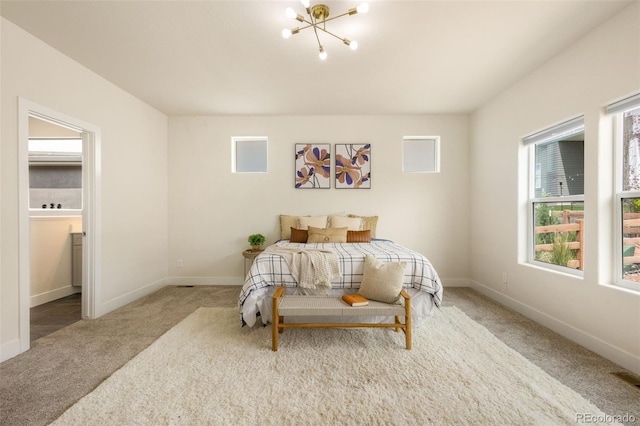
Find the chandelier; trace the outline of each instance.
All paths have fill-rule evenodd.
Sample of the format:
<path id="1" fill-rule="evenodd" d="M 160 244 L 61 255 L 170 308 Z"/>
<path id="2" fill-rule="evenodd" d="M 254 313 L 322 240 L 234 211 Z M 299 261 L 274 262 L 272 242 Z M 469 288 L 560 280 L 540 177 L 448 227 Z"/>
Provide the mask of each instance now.
<path id="1" fill-rule="evenodd" d="M 369 6 L 367 3 L 363 3 L 357 7 L 351 8 L 346 12 L 336 16 L 329 18 L 329 6 L 322 4 L 318 4 L 311 6 L 309 0 L 300 0 L 305 8 L 309 19 L 298 13 L 291 7 L 286 9 L 285 14 L 288 18 L 296 19 L 298 21 L 307 25 L 290 29 L 284 29 L 281 34 L 286 40 L 293 35 L 298 33 L 302 30 L 312 27 L 319 47 L 319 56 L 321 60 L 325 60 L 327 56 L 319 36 L 318 31 L 328 34 L 338 39 L 353 50 L 357 49 L 358 45 L 357 41 L 353 41 L 339 36 L 326 29 L 326 22 L 348 15 L 353 15 L 357 13 L 367 13 Z"/>

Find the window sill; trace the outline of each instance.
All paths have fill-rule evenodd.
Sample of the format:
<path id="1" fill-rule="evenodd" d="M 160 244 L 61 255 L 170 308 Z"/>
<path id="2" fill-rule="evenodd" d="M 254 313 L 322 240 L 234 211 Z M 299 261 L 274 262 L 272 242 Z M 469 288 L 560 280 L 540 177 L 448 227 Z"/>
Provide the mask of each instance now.
<path id="1" fill-rule="evenodd" d="M 538 270 L 545 271 L 552 273 L 566 276 L 572 278 L 584 279 L 584 271 L 547 263 L 534 260 L 532 261 L 522 262 L 521 265 L 533 268 Z"/>
<path id="2" fill-rule="evenodd" d="M 611 284 L 600 284 L 606 287 L 622 291 L 628 293 L 636 295 L 640 295 L 640 283 L 629 281 L 622 280 Z"/>

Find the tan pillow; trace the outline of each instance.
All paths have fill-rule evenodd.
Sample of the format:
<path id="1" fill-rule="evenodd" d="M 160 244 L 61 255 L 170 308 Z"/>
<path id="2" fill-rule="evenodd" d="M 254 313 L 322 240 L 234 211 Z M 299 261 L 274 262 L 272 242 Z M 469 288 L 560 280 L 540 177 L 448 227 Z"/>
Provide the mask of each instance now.
<path id="1" fill-rule="evenodd" d="M 344 216 L 330 215 L 329 218 L 329 227 L 336 228 L 347 227 L 349 231 L 357 231 L 362 229 L 362 219 L 358 217 L 348 217 Z"/>
<path id="2" fill-rule="evenodd" d="M 298 216 L 280 215 L 280 225 L 281 233 L 280 238 L 289 240 L 291 236 L 291 227 L 297 228 L 298 224 Z"/>
<path id="3" fill-rule="evenodd" d="M 365 298 L 386 303 L 398 303 L 401 297 L 400 295 L 403 285 L 404 273 L 406 266 L 406 262 L 390 262 L 386 263 L 379 260 L 372 256 L 368 255 L 365 257 L 363 277 L 359 293 Z"/>
<path id="4" fill-rule="evenodd" d="M 298 218 L 298 224 L 297 229 L 308 229 L 308 227 L 325 228 L 327 227 L 327 215 L 323 216 L 302 216 Z"/>
<path id="5" fill-rule="evenodd" d="M 308 238 L 308 231 L 306 230 L 302 230 L 295 228 L 292 227 L 290 230 L 291 233 L 290 242 L 295 243 L 306 243 Z"/>
<path id="6" fill-rule="evenodd" d="M 307 243 L 325 243 L 330 242 L 347 243 L 347 228 L 318 228 L 310 226 L 308 229 L 308 236 Z"/>
<path id="7" fill-rule="evenodd" d="M 376 238 L 376 231 L 378 216 L 360 216 L 349 214 L 348 217 L 357 217 L 361 218 L 362 222 L 361 230 L 371 230 L 371 238 Z"/>
<path id="8" fill-rule="evenodd" d="M 370 243 L 371 239 L 370 230 L 356 231 L 352 231 L 348 230 L 347 235 L 347 243 Z"/>

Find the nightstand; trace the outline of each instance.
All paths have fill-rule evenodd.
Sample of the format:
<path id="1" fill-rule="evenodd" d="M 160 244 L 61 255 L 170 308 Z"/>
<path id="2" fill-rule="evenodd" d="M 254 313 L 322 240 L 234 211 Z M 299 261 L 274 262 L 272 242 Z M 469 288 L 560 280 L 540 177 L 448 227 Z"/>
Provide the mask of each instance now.
<path id="1" fill-rule="evenodd" d="M 243 250 L 242 254 L 244 258 L 244 274 L 246 278 L 246 276 L 248 271 L 252 264 L 254 259 L 261 253 L 265 250 L 258 250 L 256 251 L 249 249 L 244 251 Z M 249 260 L 248 265 L 247 264 L 247 260 L 248 262 Z"/>

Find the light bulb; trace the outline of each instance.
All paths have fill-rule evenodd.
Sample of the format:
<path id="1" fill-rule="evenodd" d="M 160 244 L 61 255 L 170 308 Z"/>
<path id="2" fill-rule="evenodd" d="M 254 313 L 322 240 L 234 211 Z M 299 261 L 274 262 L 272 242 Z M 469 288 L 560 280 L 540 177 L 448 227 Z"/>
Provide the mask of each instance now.
<path id="1" fill-rule="evenodd" d="M 289 29 L 284 29 L 283 28 L 282 33 L 283 38 L 287 39 L 292 36 L 292 31 Z"/>
<path id="2" fill-rule="evenodd" d="M 369 6 L 367 2 L 360 4 L 357 8 L 357 12 L 365 14 L 366 13 L 369 11 Z"/>
<path id="3" fill-rule="evenodd" d="M 326 51 L 325 51 L 321 48 L 320 50 L 319 57 L 321 60 L 325 60 L 327 57 L 327 55 Z"/>
<path id="4" fill-rule="evenodd" d="M 302 5 L 306 8 L 309 8 L 310 4 L 310 1 L 308 0 L 301 0 Z"/>
<path id="5" fill-rule="evenodd" d="M 351 49 L 352 50 L 356 50 L 358 47 L 358 42 L 356 41 L 351 41 L 349 45 L 349 46 Z"/>
<path id="6" fill-rule="evenodd" d="M 287 18 L 295 19 L 297 17 L 297 13 L 290 7 L 289 7 L 285 10 L 285 14 Z"/>

